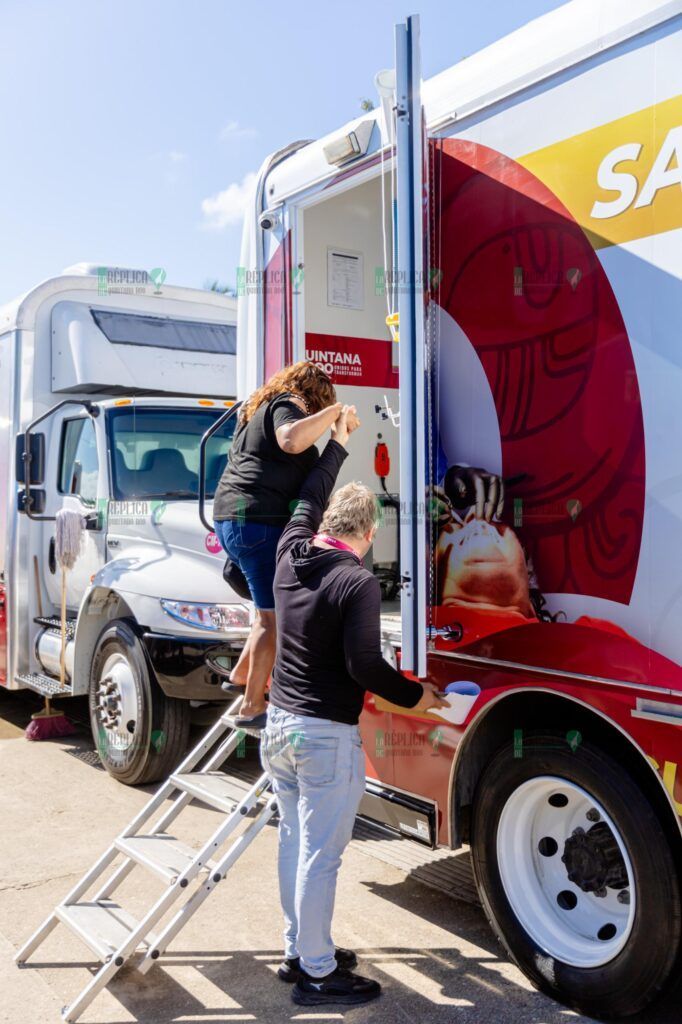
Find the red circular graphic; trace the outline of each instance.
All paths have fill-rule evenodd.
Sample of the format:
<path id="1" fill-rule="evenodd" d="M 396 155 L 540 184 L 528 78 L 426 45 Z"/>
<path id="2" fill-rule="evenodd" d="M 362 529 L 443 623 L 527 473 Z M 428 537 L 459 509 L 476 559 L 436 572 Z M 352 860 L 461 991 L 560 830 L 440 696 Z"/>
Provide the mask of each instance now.
<path id="1" fill-rule="evenodd" d="M 438 209 L 431 262 L 439 271 L 434 298 L 464 331 L 487 376 L 499 423 L 504 478 L 520 480 L 508 495 L 505 512 L 519 519 L 513 524 L 534 564 L 540 589 L 547 593 L 579 593 L 629 603 L 639 557 L 645 497 L 645 456 L 643 422 L 635 365 L 626 328 L 604 267 L 581 227 L 547 187 L 517 162 L 484 146 L 460 140 L 440 140 L 432 147 L 432 177 Z"/>
<path id="2" fill-rule="evenodd" d="M 210 532 L 205 539 L 205 545 L 208 552 L 215 555 L 221 553 L 222 547 L 218 538 L 214 532 Z"/>

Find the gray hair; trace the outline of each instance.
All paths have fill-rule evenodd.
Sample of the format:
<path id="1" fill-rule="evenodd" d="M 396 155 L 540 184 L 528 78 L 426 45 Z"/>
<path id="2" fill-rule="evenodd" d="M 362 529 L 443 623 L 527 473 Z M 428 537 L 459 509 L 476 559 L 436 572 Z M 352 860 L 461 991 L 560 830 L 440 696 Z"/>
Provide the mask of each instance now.
<path id="1" fill-rule="evenodd" d="M 360 482 L 354 481 L 339 488 L 332 496 L 321 523 L 320 532 L 338 536 L 364 536 L 379 520 L 379 508 L 376 496 L 370 488 Z"/>

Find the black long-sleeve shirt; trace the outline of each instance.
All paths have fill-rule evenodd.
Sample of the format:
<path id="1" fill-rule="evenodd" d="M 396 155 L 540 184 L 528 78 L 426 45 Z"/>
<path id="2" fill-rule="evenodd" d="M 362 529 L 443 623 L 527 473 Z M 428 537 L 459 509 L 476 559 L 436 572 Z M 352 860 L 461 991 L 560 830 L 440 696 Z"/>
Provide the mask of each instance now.
<path id="1" fill-rule="evenodd" d="M 349 552 L 319 548 L 310 543 L 319 526 L 341 466 L 347 454 L 343 446 L 331 439 L 302 487 L 296 509 L 279 542 L 274 587 L 278 640 L 270 701 L 276 706 L 297 714 L 352 724 L 357 723 L 367 690 L 401 706 L 412 707 L 421 699 L 422 686 L 402 676 L 382 657 L 380 633 L 380 587 L 377 579 Z"/>

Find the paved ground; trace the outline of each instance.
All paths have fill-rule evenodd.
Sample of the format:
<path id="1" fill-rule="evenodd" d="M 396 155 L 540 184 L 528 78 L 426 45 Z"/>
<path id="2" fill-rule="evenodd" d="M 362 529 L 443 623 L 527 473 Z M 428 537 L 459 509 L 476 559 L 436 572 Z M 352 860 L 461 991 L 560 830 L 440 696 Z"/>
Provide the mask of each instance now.
<path id="1" fill-rule="evenodd" d="M 444 894 L 416 879 L 407 856 L 405 870 L 395 866 L 395 850 L 385 857 L 376 841 L 361 834 L 346 854 L 340 880 L 335 921 L 335 941 L 358 950 L 363 971 L 381 981 L 385 992 L 379 1002 L 345 1012 L 308 1013 L 290 1003 L 288 990 L 273 974 L 278 962 L 281 924 L 275 881 L 276 829 L 268 827 L 146 978 L 126 968 L 83 1016 L 83 1022 L 169 1024 L 255 1021 L 264 1024 L 282 1024 L 287 1021 L 346 1021 L 350 1024 L 411 1022 L 483 1024 L 558 1024 L 588 1021 L 535 992 L 499 949 L 478 906 Z M 66 741 L 30 744 L 22 738 L 31 703 L 0 692 L 0 1021 L 23 1024 L 58 1021 L 60 1008 L 86 984 L 93 966 L 90 951 L 61 926 L 33 956 L 32 967 L 19 970 L 11 961 L 17 948 L 147 799 L 147 792 L 122 787 L 89 763 L 91 747 L 85 734 Z M 179 835 L 187 841 L 207 833 L 217 813 L 193 806 Z M 150 891 L 149 876 L 138 870 L 122 890 L 131 909 Z M 671 1000 L 644 1019 L 649 1024 L 673 1024 L 681 1019 L 682 1001 Z M 462 896 L 471 898 L 462 869 Z"/>

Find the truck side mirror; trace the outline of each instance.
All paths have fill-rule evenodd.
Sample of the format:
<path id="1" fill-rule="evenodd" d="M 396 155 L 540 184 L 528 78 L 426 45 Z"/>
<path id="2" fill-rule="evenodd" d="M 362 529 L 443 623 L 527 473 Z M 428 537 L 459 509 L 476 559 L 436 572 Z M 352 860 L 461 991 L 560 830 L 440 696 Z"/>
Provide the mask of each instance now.
<path id="1" fill-rule="evenodd" d="M 44 482 L 45 466 L 45 436 L 43 432 L 30 433 L 30 485 L 39 485 Z M 26 484 L 26 458 L 25 433 L 17 434 L 16 441 L 15 468 L 16 481 L 20 484 Z"/>

